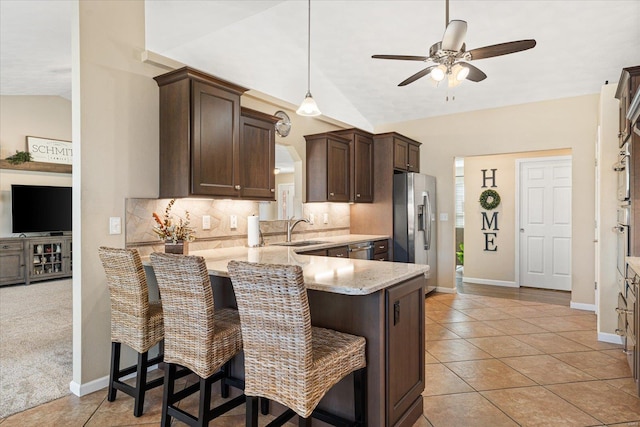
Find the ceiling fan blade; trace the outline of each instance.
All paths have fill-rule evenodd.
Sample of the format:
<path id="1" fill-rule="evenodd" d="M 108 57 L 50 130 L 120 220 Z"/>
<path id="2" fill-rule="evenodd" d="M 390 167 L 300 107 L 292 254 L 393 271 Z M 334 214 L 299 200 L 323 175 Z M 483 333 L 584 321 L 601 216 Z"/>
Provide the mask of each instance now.
<path id="1" fill-rule="evenodd" d="M 426 68 L 420 71 L 406 79 L 397 85 L 400 86 L 404 86 L 409 84 L 421 78 L 430 73 L 432 69 L 437 67 L 437 65 L 433 65 Z"/>
<path id="2" fill-rule="evenodd" d="M 483 80 L 487 78 L 487 75 L 482 71 L 478 68 L 468 63 L 462 63 L 460 64 L 469 69 L 469 73 L 466 78 L 466 79 L 474 82 L 478 82 Z"/>
<path id="3" fill-rule="evenodd" d="M 377 59 L 381 59 L 402 60 L 422 61 L 426 61 L 428 58 L 425 56 L 420 56 L 400 55 L 372 55 L 372 58 Z"/>
<path id="4" fill-rule="evenodd" d="M 530 49 L 536 46 L 536 41 L 532 39 L 528 39 L 526 40 L 522 40 L 509 42 L 473 49 L 467 52 L 471 56 L 471 60 L 476 60 L 509 54 Z"/>
<path id="5" fill-rule="evenodd" d="M 467 22 L 462 20 L 451 20 L 447 26 L 444 33 L 441 44 L 441 48 L 444 50 L 459 51 L 462 46 L 463 45 L 467 30 Z"/>

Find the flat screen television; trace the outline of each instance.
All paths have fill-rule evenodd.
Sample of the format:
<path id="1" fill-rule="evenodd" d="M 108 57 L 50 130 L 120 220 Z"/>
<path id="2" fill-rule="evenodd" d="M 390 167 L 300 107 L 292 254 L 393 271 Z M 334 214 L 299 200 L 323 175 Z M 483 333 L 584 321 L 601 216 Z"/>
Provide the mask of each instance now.
<path id="1" fill-rule="evenodd" d="M 11 188 L 12 210 L 12 233 L 41 232 L 63 232 L 72 230 L 72 187 L 48 186 L 22 185 L 12 184 Z"/>

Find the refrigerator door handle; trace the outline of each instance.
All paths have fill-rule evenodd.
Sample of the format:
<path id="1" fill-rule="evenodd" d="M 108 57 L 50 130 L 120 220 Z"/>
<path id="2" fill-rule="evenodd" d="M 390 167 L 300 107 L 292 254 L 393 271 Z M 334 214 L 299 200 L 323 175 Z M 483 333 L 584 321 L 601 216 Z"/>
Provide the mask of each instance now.
<path id="1" fill-rule="evenodd" d="M 424 236 L 424 249 L 429 251 L 431 243 L 431 221 L 432 211 L 431 207 L 430 196 L 428 192 L 423 195 L 423 202 L 426 207 L 427 211 L 425 215 L 423 215 L 423 224 L 422 224 Z"/>

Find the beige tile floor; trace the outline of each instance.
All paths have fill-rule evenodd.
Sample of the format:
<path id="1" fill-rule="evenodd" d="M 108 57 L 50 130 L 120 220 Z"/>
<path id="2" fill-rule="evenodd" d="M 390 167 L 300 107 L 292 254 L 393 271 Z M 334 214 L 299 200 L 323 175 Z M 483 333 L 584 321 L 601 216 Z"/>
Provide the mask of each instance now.
<path id="1" fill-rule="evenodd" d="M 544 303 L 466 294 L 433 294 L 426 299 L 426 387 L 424 391 L 424 415 L 413 427 L 494 426 L 640 426 L 640 405 L 625 357 L 619 346 L 596 341 L 596 316 L 591 313 Z M 138 419 L 132 416 L 132 399 L 120 393 L 114 403 L 106 402 L 106 391 L 100 391 L 81 398 L 71 395 L 0 420 L 1 427 L 20 426 L 122 426 L 159 425 L 162 390 L 158 388 L 149 393 L 145 403 L 145 414 Z M 244 426 L 244 407 L 240 406 L 230 414 L 213 421 L 212 426 Z M 270 419 L 262 417 L 261 426 Z M 183 404 L 196 405 L 195 400 Z"/>

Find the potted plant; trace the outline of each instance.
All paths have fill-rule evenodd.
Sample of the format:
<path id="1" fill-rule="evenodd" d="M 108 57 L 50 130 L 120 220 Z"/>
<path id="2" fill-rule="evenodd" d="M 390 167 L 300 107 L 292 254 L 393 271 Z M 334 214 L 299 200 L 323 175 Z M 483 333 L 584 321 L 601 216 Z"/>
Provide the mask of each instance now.
<path id="1" fill-rule="evenodd" d="M 195 240 L 195 229 L 190 226 L 190 216 L 188 211 L 185 211 L 185 218 L 180 218 L 176 221 L 171 214 L 171 210 L 175 202 L 175 199 L 171 199 L 166 208 L 162 219 L 156 212 L 152 213 L 156 223 L 152 230 L 165 242 L 165 253 L 188 254 L 188 242 Z"/>

